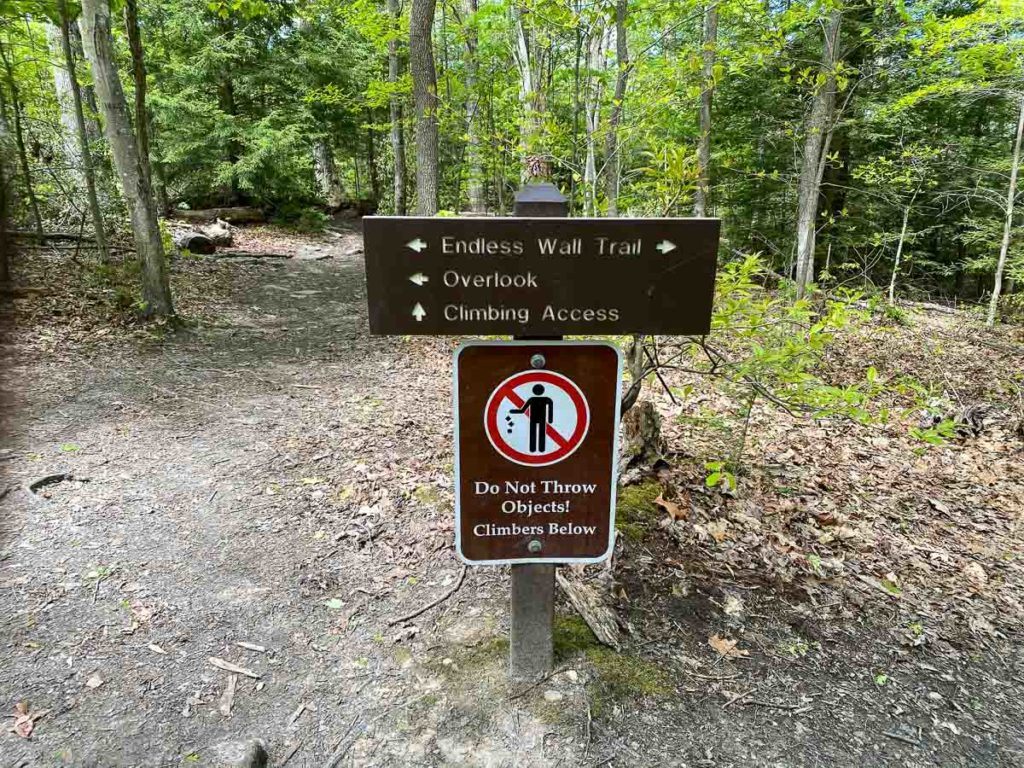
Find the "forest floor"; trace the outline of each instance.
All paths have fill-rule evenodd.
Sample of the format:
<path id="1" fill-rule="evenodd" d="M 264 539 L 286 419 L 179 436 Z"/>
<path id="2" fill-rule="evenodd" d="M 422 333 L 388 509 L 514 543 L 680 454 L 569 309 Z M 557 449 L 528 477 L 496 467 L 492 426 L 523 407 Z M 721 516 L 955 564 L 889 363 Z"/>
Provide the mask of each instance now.
<path id="1" fill-rule="evenodd" d="M 970 317 L 915 312 L 907 324 L 860 323 L 841 336 L 825 364 L 838 376 L 871 363 L 886 380 L 908 375 L 939 388 L 967 417 L 964 432 L 935 447 L 910 437 L 908 413 L 876 426 L 802 420 L 759 406 L 750 421 L 739 492 L 734 497 L 704 486 L 704 462 L 721 456 L 714 419 L 734 407 L 710 383 L 677 379 L 694 390 L 678 404 L 653 387 L 648 393 L 665 420 L 670 466 L 622 491 L 614 572 L 616 609 L 631 631 L 622 654 L 599 645 L 561 597 L 556 620 L 558 673 L 536 687 L 506 681 L 508 571 L 473 567 L 452 597 L 410 621 L 395 621 L 452 589 L 463 571 L 453 552 L 450 362 L 456 340 L 369 337 L 358 233 L 300 238 L 260 228 L 245 237 L 307 258 L 176 260 L 173 273 L 178 308 L 189 324 L 175 331 L 116 319 L 116 294 L 67 261 L 67 252 L 35 252 L 19 260 L 19 291 L 13 331 L 2 348 L 5 383 L 0 454 L 0 766 L 205 766 L 224 740 L 262 738 L 274 766 L 1024 766 L 1024 657 L 1022 653 L 1024 438 L 1020 432 L 1024 340 L 1007 329 L 986 335 Z M 211 663 L 211 657 L 246 669 L 236 674 Z"/>

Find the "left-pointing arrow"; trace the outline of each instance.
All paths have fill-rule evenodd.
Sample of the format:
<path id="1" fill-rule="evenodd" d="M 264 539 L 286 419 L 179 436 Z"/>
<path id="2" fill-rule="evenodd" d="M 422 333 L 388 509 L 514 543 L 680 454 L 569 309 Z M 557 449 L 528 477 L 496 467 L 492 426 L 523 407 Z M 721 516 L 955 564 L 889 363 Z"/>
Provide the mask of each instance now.
<path id="1" fill-rule="evenodd" d="M 423 318 L 427 314 L 426 312 L 420 303 L 416 303 L 412 311 L 412 314 L 418 322 L 421 322 Z"/>
<path id="2" fill-rule="evenodd" d="M 412 249 L 418 253 L 427 248 L 427 243 L 420 238 L 416 238 L 406 244 L 408 248 Z"/>
<path id="3" fill-rule="evenodd" d="M 410 276 L 408 280 L 421 287 L 424 283 L 429 282 L 429 277 L 421 273 L 417 273 Z"/>

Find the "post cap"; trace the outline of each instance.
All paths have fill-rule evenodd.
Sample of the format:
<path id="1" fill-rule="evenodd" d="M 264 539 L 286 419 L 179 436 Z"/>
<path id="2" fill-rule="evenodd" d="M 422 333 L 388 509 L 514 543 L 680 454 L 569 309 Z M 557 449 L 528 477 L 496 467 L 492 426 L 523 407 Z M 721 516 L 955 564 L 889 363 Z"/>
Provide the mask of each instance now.
<path id="1" fill-rule="evenodd" d="M 536 216 L 547 217 L 566 216 L 568 212 L 568 200 L 551 182 L 536 182 L 523 185 L 515 194 L 514 213 L 518 216 Z"/>

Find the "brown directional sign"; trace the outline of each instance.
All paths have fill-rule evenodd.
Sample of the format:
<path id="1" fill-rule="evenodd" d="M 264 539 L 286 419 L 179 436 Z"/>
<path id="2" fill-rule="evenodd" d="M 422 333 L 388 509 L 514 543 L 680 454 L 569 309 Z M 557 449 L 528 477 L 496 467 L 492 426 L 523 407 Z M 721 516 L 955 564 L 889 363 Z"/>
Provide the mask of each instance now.
<path id="1" fill-rule="evenodd" d="M 367 217 L 363 219 L 371 333 L 380 334 L 556 336 L 635 333 L 658 334 L 701 334 L 709 332 L 720 222 L 716 219 L 464 218 Z"/>
<path id="2" fill-rule="evenodd" d="M 621 359 L 618 349 L 608 344 L 561 342 L 469 342 L 460 347 L 455 357 L 456 451 L 456 545 L 459 556 L 468 563 L 595 562 L 607 557 L 613 542 L 615 489 L 614 479 L 620 399 Z"/>

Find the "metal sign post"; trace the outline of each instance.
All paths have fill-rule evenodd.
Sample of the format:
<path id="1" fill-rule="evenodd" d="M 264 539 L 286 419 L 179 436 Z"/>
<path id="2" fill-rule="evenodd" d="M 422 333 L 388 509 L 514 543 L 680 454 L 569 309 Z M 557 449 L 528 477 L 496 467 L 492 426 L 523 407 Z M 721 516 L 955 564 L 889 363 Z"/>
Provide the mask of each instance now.
<path id="1" fill-rule="evenodd" d="M 510 615 L 510 676 L 516 680 L 534 680 L 549 674 L 553 668 L 553 634 L 555 565 L 537 564 L 511 565 Z M 564 218 L 568 216 L 568 200 L 550 183 L 523 186 L 516 195 L 513 214 L 518 217 Z M 553 338 L 562 339 L 561 334 Z"/>
<path id="2" fill-rule="evenodd" d="M 552 672 L 555 567 L 557 563 L 597 562 L 608 557 L 614 538 L 615 472 L 621 380 L 621 354 L 611 344 L 562 342 L 563 335 L 702 334 L 709 332 L 720 223 L 717 219 L 620 219 L 568 218 L 568 201 L 549 183 L 525 185 L 517 194 L 513 218 L 367 217 L 363 219 L 370 329 L 373 334 L 472 335 L 512 335 L 514 342 L 467 342 L 455 357 L 456 451 L 456 549 L 467 564 L 511 564 L 510 673 L 515 680 L 536 680 Z"/>

